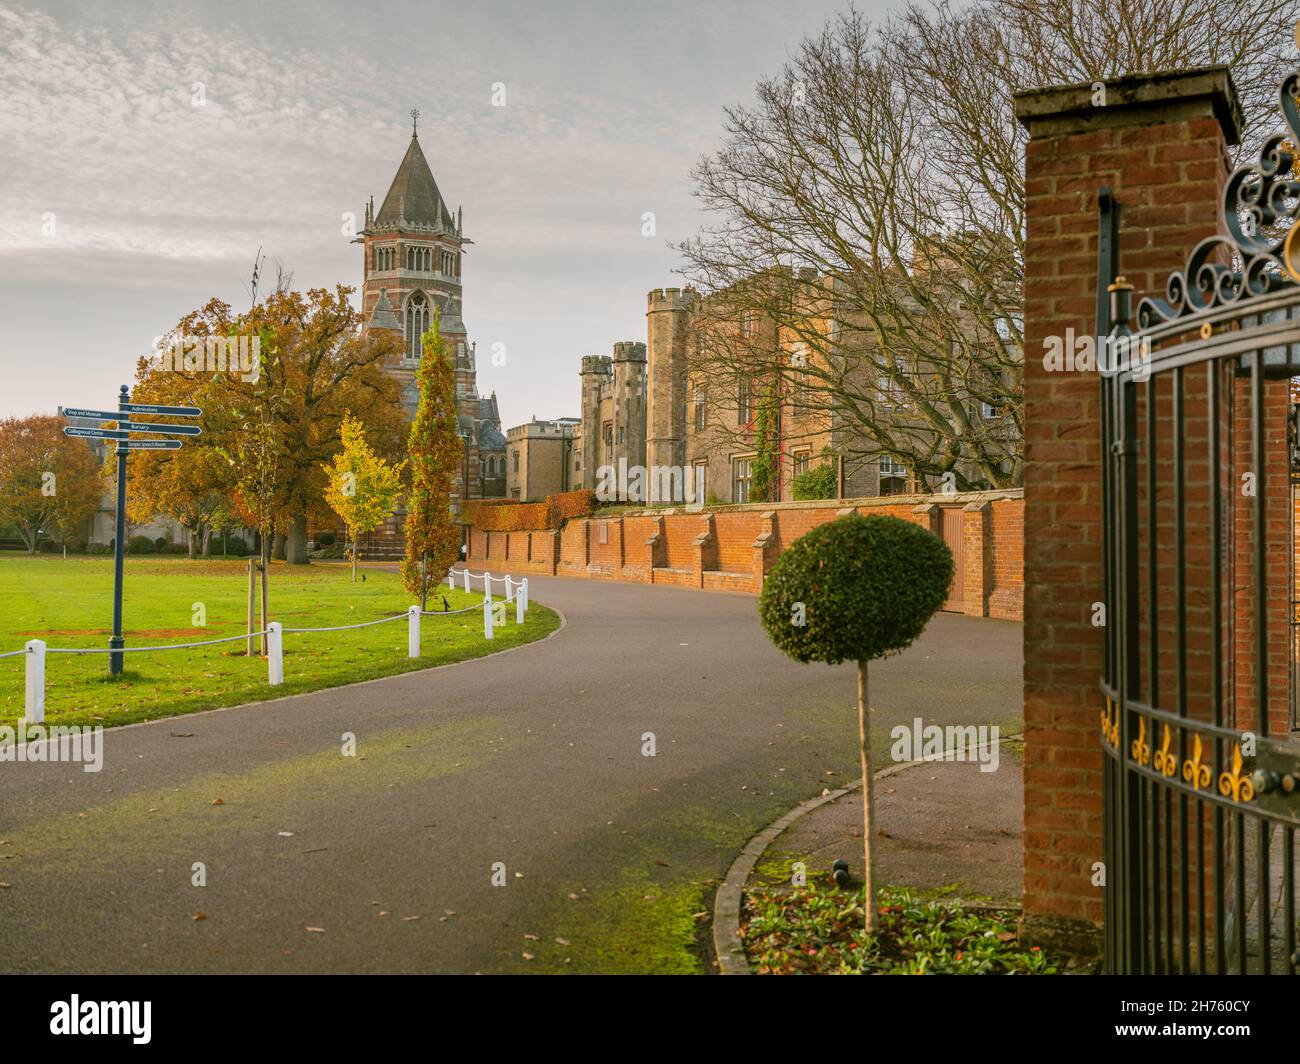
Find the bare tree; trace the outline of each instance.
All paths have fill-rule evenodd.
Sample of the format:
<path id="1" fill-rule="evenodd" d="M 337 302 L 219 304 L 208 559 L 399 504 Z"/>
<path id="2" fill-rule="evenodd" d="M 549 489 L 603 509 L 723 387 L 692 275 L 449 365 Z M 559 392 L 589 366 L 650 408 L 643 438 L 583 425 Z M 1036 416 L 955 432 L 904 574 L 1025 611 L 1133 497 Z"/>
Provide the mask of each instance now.
<path id="1" fill-rule="evenodd" d="M 1213 62 L 1230 63 L 1248 118 L 1268 110 L 1281 48 L 1292 32 L 1283 3 L 1270 0 L 1241 4 L 1215 0 L 984 0 L 970 5 L 914 5 L 878 28 L 853 9 L 803 41 L 781 72 L 758 83 L 753 104 L 726 109 L 724 144 L 695 168 L 696 194 L 712 218 L 696 237 L 681 244 L 685 275 L 701 294 L 692 354 L 692 375 L 716 388 L 754 390 L 745 378 L 774 381 L 782 400 L 806 415 L 785 420 L 797 432 L 837 431 L 837 449 L 858 458 L 893 457 L 923 484 L 971 488 L 1021 483 L 1023 333 L 1021 327 L 1024 230 L 1024 133 L 1014 117 L 1014 92 L 1047 83 L 1092 82 Z M 753 434 L 739 416 L 734 432 Z M 772 327 L 745 327 L 754 317 Z"/>

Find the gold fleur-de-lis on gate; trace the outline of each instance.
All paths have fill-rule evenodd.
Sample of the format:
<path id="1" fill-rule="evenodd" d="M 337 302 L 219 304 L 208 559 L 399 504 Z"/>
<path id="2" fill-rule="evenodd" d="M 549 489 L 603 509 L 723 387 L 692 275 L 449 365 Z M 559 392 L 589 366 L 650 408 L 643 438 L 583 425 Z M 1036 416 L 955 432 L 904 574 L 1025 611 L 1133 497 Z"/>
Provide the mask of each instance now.
<path id="1" fill-rule="evenodd" d="M 1219 780 L 1219 790 L 1222 795 L 1231 797 L 1236 801 L 1252 801 L 1256 795 L 1254 785 L 1249 775 L 1242 775 L 1241 770 L 1243 760 L 1240 745 L 1235 743 L 1232 760 L 1232 768 L 1230 772 L 1226 771 L 1221 774 Z"/>
<path id="2" fill-rule="evenodd" d="M 1190 783 L 1198 790 L 1209 786 L 1212 774 L 1209 765 L 1202 763 L 1202 751 L 1203 747 L 1200 734 L 1196 734 L 1194 738 L 1193 757 L 1183 762 L 1183 777 L 1185 781 Z"/>
<path id="3" fill-rule="evenodd" d="M 1101 712 L 1100 721 L 1103 740 L 1113 747 L 1118 747 L 1118 717 L 1116 703 L 1108 697 L 1106 703 Z"/>
<path id="4" fill-rule="evenodd" d="M 1151 758 L 1151 748 L 1145 741 L 1146 733 L 1146 721 L 1144 717 L 1139 716 L 1139 735 L 1131 744 L 1131 756 L 1142 766 L 1149 765 Z"/>
<path id="5" fill-rule="evenodd" d="M 1155 755 L 1153 761 L 1153 767 L 1165 777 L 1170 777 L 1175 775 L 1177 768 L 1177 759 L 1170 749 L 1171 745 L 1171 733 L 1167 723 L 1163 727 L 1163 737 L 1161 748 Z"/>

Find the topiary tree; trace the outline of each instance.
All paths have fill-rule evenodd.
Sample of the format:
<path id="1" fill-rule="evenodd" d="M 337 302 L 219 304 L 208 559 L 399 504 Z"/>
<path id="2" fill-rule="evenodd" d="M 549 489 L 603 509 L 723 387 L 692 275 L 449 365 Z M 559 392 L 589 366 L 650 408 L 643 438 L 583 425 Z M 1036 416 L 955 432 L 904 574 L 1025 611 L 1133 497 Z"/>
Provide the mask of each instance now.
<path id="1" fill-rule="evenodd" d="M 886 516 L 862 517 L 854 513 L 820 526 L 798 539 L 782 554 L 767 578 L 758 604 L 762 624 L 776 646 L 797 661 L 837 664 L 850 659 L 858 662 L 858 719 L 863 780 L 865 909 L 868 934 L 877 930 L 872 853 L 872 769 L 867 665 L 870 660 L 896 654 L 914 642 L 946 597 L 955 570 L 951 552 L 940 538 L 908 521 Z"/>

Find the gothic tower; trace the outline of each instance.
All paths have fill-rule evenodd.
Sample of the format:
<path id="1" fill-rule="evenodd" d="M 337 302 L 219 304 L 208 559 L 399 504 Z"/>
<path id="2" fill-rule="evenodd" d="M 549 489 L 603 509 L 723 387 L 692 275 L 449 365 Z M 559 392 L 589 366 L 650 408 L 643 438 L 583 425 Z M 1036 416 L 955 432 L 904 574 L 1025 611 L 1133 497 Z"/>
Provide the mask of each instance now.
<path id="1" fill-rule="evenodd" d="M 461 262 L 464 246 L 473 242 L 463 236 L 461 210 L 452 213 L 436 182 L 418 140 L 418 130 L 414 123 L 410 144 L 377 213 L 372 197 L 365 207 L 365 223 L 358 239 L 364 250 L 362 309 L 367 330 L 386 329 L 401 333 L 401 351 L 384 369 L 401 384 L 407 417 L 413 417 L 419 401 L 415 375 L 422 354 L 420 337 L 430 327 L 436 306 L 448 357 L 454 360 L 459 431 L 465 439 L 466 455 L 454 491 L 455 497 L 478 498 L 505 495 L 505 438 L 500 428 L 495 397 L 480 398 L 477 387 L 474 346 L 469 342 L 462 314 Z"/>
<path id="2" fill-rule="evenodd" d="M 686 461 L 687 321 L 693 297 L 691 289 L 664 288 L 649 290 L 647 304 L 648 374 L 646 409 L 647 459 L 651 466 L 684 466 Z"/>

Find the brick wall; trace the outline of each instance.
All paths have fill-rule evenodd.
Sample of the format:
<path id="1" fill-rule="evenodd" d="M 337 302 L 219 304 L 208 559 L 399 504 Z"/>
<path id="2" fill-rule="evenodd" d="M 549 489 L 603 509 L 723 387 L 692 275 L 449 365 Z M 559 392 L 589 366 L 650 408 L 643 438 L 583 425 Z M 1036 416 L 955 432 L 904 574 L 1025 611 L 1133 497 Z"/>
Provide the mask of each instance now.
<path id="1" fill-rule="evenodd" d="M 942 510 L 961 511 L 965 582 L 961 610 L 968 615 L 1020 621 L 1023 596 L 1023 497 L 1020 491 L 731 506 L 696 513 L 679 510 L 635 512 L 604 518 L 570 519 L 561 530 L 498 532 L 470 531 L 470 565 L 545 573 L 756 593 L 782 551 L 806 532 L 846 512 L 891 515 L 940 533 Z"/>

